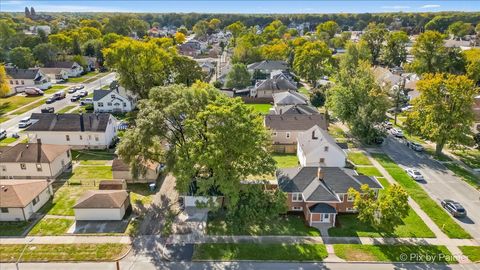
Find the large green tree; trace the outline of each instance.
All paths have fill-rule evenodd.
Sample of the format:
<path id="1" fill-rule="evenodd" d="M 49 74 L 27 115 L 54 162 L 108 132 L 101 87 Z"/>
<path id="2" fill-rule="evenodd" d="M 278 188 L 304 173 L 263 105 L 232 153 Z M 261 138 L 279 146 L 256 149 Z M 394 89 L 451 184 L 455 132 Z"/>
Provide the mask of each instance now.
<path id="1" fill-rule="evenodd" d="M 43 43 L 38 45 L 33 48 L 33 54 L 37 61 L 41 63 L 45 66 L 47 66 L 55 61 L 59 52 L 58 48 L 54 45 L 50 43 Z"/>
<path id="2" fill-rule="evenodd" d="M 5 67 L 4 65 L 0 65 L 0 97 L 3 97 L 10 93 L 10 88 L 8 83 L 7 78 Z"/>
<path id="3" fill-rule="evenodd" d="M 373 62 L 375 64 L 379 63 L 380 54 L 383 46 L 383 42 L 384 42 L 388 32 L 385 25 L 383 24 L 370 23 L 367 27 L 364 33 L 361 38 L 363 40 L 367 43 L 371 53 Z"/>
<path id="4" fill-rule="evenodd" d="M 398 67 L 402 65 L 406 60 L 407 55 L 407 51 L 406 47 L 409 41 L 408 35 L 402 31 L 397 31 L 393 32 L 390 32 L 387 36 L 385 45 L 382 49 L 381 54 L 381 59 L 383 63 L 390 67 Z"/>
<path id="5" fill-rule="evenodd" d="M 118 147 L 118 153 L 132 168 L 134 172 L 142 171 L 142 165 L 147 161 L 153 161 L 167 164 L 167 170 L 176 177 L 176 189 L 181 193 L 193 192 L 198 195 L 224 195 L 229 209 L 234 209 L 240 199 L 241 181 L 245 180 L 250 175 L 258 175 L 274 173 L 275 163 L 268 150 L 269 134 L 263 124 L 263 119 L 238 98 L 229 98 L 208 84 L 202 83 L 187 87 L 179 85 L 174 85 L 153 88 L 150 92 L 149 99 L 143 100 L 139 106 L 138 116 L 133 128 L 126 131 Z"/>
<path id="6" fill-rule="evenodd" d="M 474 82 L 463 75 L 441 74 L 426 74 L 417 84 L 417 88 L 421 95 L 412 101 L 413 109 L 407 116 L 406 126 L 409 131 L 415 134 L 418 134 L 436 143 L 436 154 L 440 155 L 445 145 L 448 144 L 453 147 L 461 143 L 466 143 L 472 127 L 474 118 L 472 106 L 474 102 L 474 95 L 478 92 L 474 86 Z"/>
<path id="7" fill-rule="evenodd" d="M 448 32 L 456 38 L 459 39 L 463 38 L 467 35 L 472 33 L 474 30 L 474 28 L 471 23 L 467 23 L 460 21 L 459 21 L 452 23 L 448 28 Z"/>
<path id="8" fill-rule="evenodd" d="M 318 80 L 324 76 L 330 74 L 332 71 L 332 53 L 328 47 L 324 42 L 320 41 L 305 42 L 302 46 L 296 48 L 295 51 L 293 64 L 293 68 L 297 75 L 305 79 L 310 83 L 315 86 L 317 80 Z"/>
<path id="9" fill-rule="evenodd" d="M 413 46 L 412 51 L 414 58 L 413 62 L 409 65 L 409 69 L 413 71 L 418 74 L 442 72 L 445 67 L 446 57 L 446 49 L 444 46 L 444 35 L 438 32 L 434 31 L 426 31 L 418 36 Z"/>
<path id="10" fill-rule="evenodd" d="M 226 78 L 226 87 L 231 88 L 242 89 L 250 85 L 251 85 L 251 75 L 244 64 L 243 64 L 238 63 L 233 65 Z"/>
<path id="11" fill-rule="evenodd" d="M 340 33 L 340 26 L 334 21 L 328 21 L 317 25 L 316 30 L 317 34 L 326 33 L 328 34 L 328 38 L 330 39 L 334 37 L 339 31 Z"/>
<path id="12" fill-rule="evenodd" d="M 190 86 L 197 81 L 203 81 L 206 75 L 196 61 L 184 56 L 174 56 L 173 61 L 173 69 L 174 83 L 179 84 L 183 84 L 187 86 Z"/>
<path id="13" fill-rule="evenodd" d="M 10 51 L 9 56 L 10 61 L 15 65 L 20 68 L 26 69 L 27 68 L 33 67 L 33 66 L 35 62 L 34 57 L 31 50 L 29 48 L 25 47 L 16 47 Z"/>

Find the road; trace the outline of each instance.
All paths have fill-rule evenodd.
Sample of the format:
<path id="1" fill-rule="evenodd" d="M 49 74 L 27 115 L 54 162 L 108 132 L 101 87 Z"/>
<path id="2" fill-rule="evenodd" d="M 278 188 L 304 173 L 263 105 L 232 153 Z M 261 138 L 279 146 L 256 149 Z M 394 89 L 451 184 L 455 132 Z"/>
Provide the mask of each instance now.
<path id="1" fill-rule="evenodd" d="M 71 102 L 70 97 L 74 94 L 67 94 L 67 97 L 63 99 L 50 104 L 43 104 L 34 109 L 22 114 L 14 116 L 13 118 L 0 124 L 0 129 L 4 129 L 7 130 L 8 137 L 11 137 L 11 134 L 20 132 L 22 130 L 18 128 L 18 122 L 23 118 L 29 116 L 33 113 L 40 113 L 41 108 L 48 106 L 50 107 L 54 107 L 56 112 L 67 106 L 72 105 L 78 105 L 80 102 Z M 96 89 L 100 89 L 103 85 L 110 84 L 115 78 L 115 73 L 111 73 L 90 83 L 82 84 L 86 87 L 83 89 L 91 93 Z M 77 84 L 66 84 L 66 86 L 71 86 Z"/>
<path id="2" fill-rule="evenodd" d="M 412 167 L 417 169 L 424 175 L 425 181 L 419 183 L 431 197 L 439 203 L 444 199 L 451 199 L 459 202 L 464 206 L 467 211 L 467 217 L 460 219 L 454 218 L 458 223 L 476 239 L 480 239 L 480 193 L 468 184 L 456 176 L 439 162 L 435 161 L 426 154 L 415 152 L 407 147 L 403 140 L 389 135 L 382 147 L 383 151 L 389 155 L 396 163 L 403 167 Z"/>

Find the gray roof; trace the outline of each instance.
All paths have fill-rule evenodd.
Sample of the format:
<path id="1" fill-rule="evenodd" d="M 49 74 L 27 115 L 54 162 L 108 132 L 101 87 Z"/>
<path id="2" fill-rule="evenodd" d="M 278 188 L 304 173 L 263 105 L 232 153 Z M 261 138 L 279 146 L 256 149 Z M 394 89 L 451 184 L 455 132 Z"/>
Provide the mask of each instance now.
<path id="1" fill-rule="evenodd" d="M 48 67 L 59 68 L 72 68 L 75 62 L 73 61 L 59 61 L 51 63 Z"/>
<path id="2" fill-rule="evenodd" d="M 363 184 L 367 184 L 370 188 L 375 188 L 382 189 L 383 187 L 377 180 L 371 177 L 364 175 L 353 175 L 353 177 L 363 185 Z"/>
<path id="3" fill-rule="evenodd" d="M 283 76 L 276 76 L 276 77 L 264 80 L 257 84 L 256 87 L 257 90 L 263 90 L 282 91 L 287 91 L 291 90 L 295 91 L 298 89 L 295 84 Z"/>
<path id="4" fill-rule="evenodd" d="M 100 100 L 101 99 L 113 91 L 114 90 L 106 90 L 96 89 L 98 90 L 94 90 L 93 95 L 93 100 L 96 101 Z"/>
<path id="5" fill-rule="evenodd" d="M 308 103 L 308 98 L 303 95 L 295 91 L 289 91 L 285 92 L 282 92 L 273 94 L 274 104 L 277 105 L 298 105 L 302 104 L 303 105 Z"/>
<path id="6" fill-rule="evenodd" d="M 287 62 L 283 61 L 273 60 L 264 60 L 264 61 L 253 63 L 247 66 L 248 69 L 253 70 L 285 70 L 289 69 L 288 66 Z"/>
<path id="7" fill-rule="evenodd" d="M 318 113 L 320 114 L 307 115 L 297 114 L 269 115 L 265 115 L 265 126 L 270 129 L 275 130 L 298 130 L 303 131 L 307 130 L 316 125 L 317 125 L 323 129 L 327 129 L 327 121 L 324 114 Z"/>
<path id="8" fill-rule="evenodd" d="M 39 68 L 20 69 L 15 67 L 6 67 L 6 72 L 8 77 L 10 77 L 14 79 L 30 79 L 32 80 L 36 78 L 39 70 Z"/>
<path id="9" fill-rule="evenodd" d="M 309 209 L 311 213 L 337 213 L 336 209 L 330 205 L 325 203 L 317 203 L 317 204 L 310 206 Z"/>
<path id="10" fill-rule="evenodd" d="M 338 201 L 338 197 L 330 190 L 323 184 L 322 184 L 318 186 L 306 200 L 306 201 L 310 201 L 314 202 L 319 201 L 326 201 L 330 202 L 334 201 Z"/>
<path id="11" fill-rule="evenodd" d="M 106 129 L 110 121 L 110 114 L 106 113 L 100 113 L 92 114 L 94 113 L 78 114 L 62 114 L 40 113 L 33 113 L 31 117 L 33 121 L 38 120 L 25 130 L 30 131 L 76 131 L 105 132 Z"/>
<path id="12" fill-rule="evenodd" d="M 119 208 L 126 203 L 129 197 L 127 191 L 123 190 L 88 190 L 79 198 L 73 208 L 107 208 L 109 209 L 114 208 Z"/>
<path id="13" fill-rule="evenodd" d="M 48 68 L 42 67 L 44 68 L 40 68 L 40 71 L 44 73 L 45 74 L 60 74 L 64 68 Z"/>
<path id="14" fill-rule="evenodd" d="M 306 115 L 319 114 L 319 111 L 314 107 L 310 105 L 307 105 L 302 104 L 298 105 L 288 105 L 276 106 L 275 109 L 276 114 L 285 115 L 283 114 L 287 114 Z"/>

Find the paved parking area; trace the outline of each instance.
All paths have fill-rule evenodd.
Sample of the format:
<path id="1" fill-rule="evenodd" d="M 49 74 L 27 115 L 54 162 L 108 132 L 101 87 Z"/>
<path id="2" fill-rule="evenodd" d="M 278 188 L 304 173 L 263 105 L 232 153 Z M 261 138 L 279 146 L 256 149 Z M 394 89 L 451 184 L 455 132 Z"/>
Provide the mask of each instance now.
<path id="1" fill-rule="evenodd" d="M 76 221 L 69 229 L 66 233 L 73 234 L 99 233 L 124 233 L 128 225 L 130 219 L 125 219 L 120 221 Z"/>

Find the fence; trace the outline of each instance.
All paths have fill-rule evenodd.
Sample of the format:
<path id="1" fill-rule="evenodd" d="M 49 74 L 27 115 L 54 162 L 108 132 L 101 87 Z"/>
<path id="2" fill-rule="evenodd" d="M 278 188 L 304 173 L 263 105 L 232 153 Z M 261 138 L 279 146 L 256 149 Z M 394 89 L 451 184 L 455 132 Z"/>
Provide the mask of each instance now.
<path id="1" fill-rule="evenodd" d="M 252 97 L 241 97 L 244 102 L 244 103 L 249 104 L 269 104 L 273 103 L 273 98 L 271 97 L 260 97 L 256 98 Z"/>

